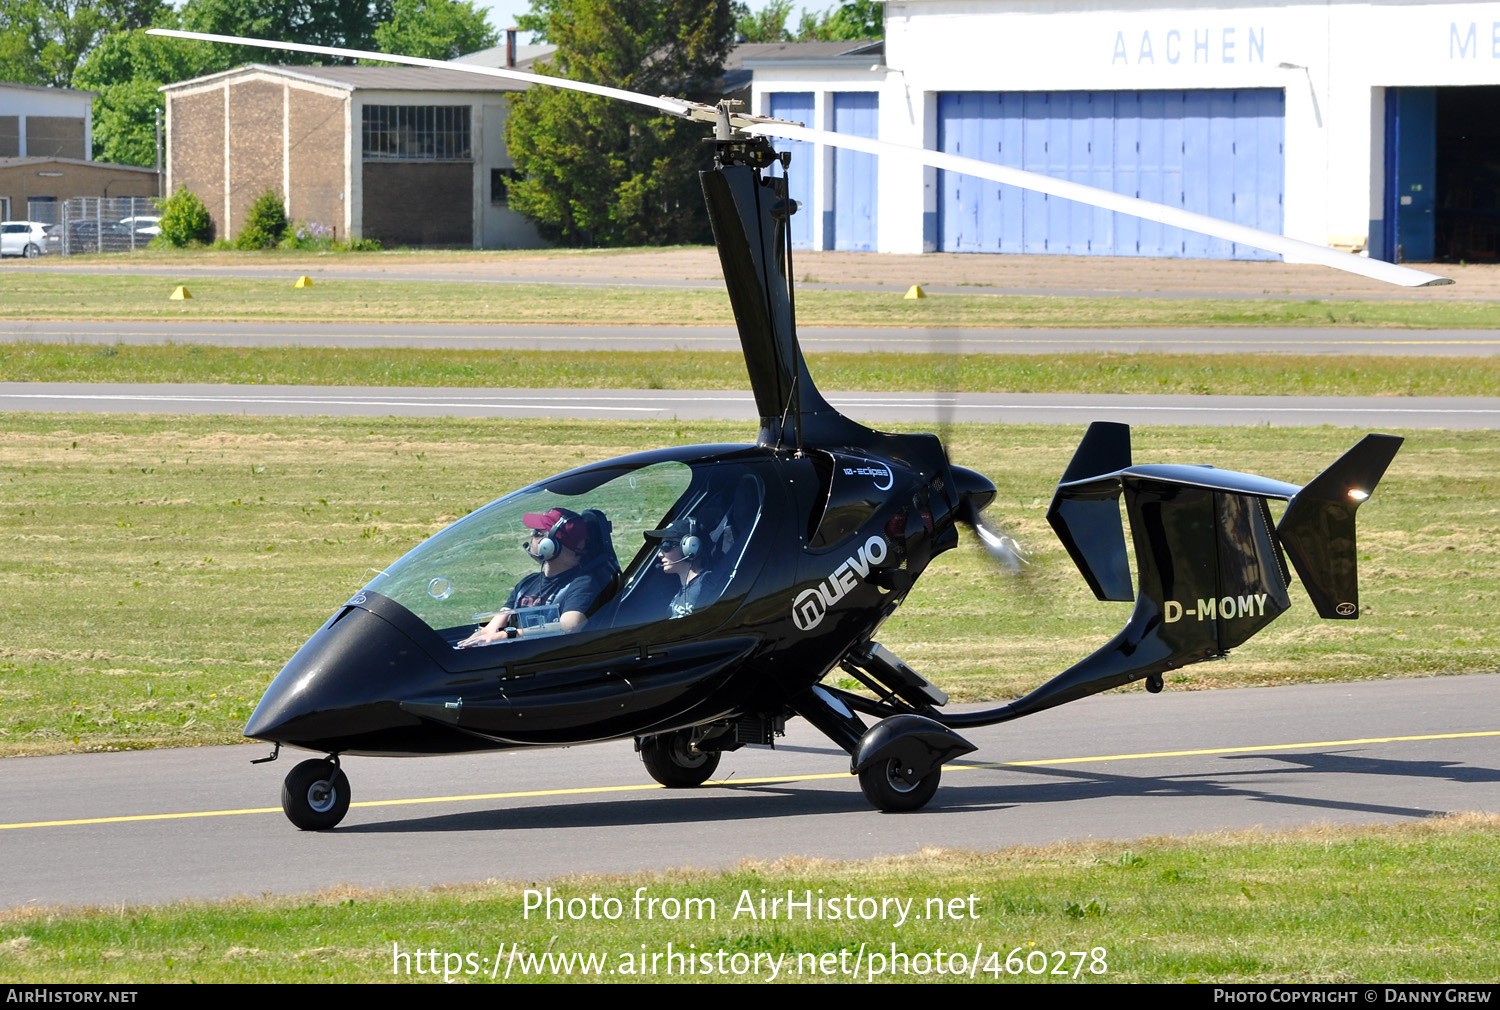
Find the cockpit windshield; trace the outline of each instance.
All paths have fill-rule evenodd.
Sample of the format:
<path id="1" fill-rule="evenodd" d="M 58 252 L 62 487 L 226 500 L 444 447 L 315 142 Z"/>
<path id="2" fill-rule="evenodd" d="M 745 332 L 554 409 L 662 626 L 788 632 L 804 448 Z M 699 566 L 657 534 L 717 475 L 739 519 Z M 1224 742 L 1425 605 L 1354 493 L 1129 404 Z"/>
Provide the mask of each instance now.
<path id="1" fill-rule="evenodd" d="M 379 574 L 365 588 L 401 605 L 454 645 L 495 616 L 523 584 L 534 588 L 543 569 L 537 546 L 547 538 L 557 547 L 577 548 L 579 569 L 573 589 L 556 595 L 565 607 L 582 609 L 589 617 L 615 600 L 598 621 L 634 623 L 669 616 L 670 591 L 654 605 L 645 598 L 665 592 L 659 562 L 660 540 L 645 536 L 677 517 L 692 514 L 718 561 L 718 593 L 737 569 L 761 513 L 763 484 L 747 467 L 665 461 L 636 466 L 607 464 L 554 479 L 501 498 L 435 534 Z M 503 623 L 524 626 L 528 635 L 554 629 L 561 615 L 544 612 L 554 599 L 532 599 L 526 589 L 524 604 L 545 603 Z"/>
<path id="2" fill-rule="evenodd" d="M 682 462 L 666 461 L 626 471 L 604 466 L 590 474 L 599 477 L 597 484 L 575 478 L 518 491 L 480 509 L 429 538 L 376 577 L 365 587 L 402 605 L 436 630 L 481 624 L 503 605 L 511 588 L 540 569 L 528 547 L 532 532 L 525 519 L 559 510 L 579 515 L 593 509 L 605 522 L 594 519 L 593 540 L 583 562 L 598 571 L 603 583 L 613 582 L 621 571 L 617 552 L 624 552 L 627 564 L 643 544 L 643 532 L 652 529 L 691 485 L 692 469 Z"/>

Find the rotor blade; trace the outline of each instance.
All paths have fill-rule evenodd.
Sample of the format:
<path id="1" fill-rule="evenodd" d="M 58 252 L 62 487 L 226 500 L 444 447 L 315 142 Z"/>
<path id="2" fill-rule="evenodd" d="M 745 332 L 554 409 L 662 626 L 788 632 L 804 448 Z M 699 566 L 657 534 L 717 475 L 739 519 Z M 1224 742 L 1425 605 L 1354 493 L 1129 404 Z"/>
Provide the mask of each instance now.
<path id="1" fill-rule="evenodd" d="M 468 64 L 455 64 L 439 60 L 336 47 L 157 28 L 152 28 L 146 33 L 159 36 L 355 59 L 370 60 L 468 73 L 545 85 L 602 96 L 655 109 L 676 116 L 714 122 L 717 116 L 713 107 L 669 97 L 653 97 L 617 88 L 503 68 L 494 68 Z"/>
<path id="2" fill-rule="evenodd" d="M 814 129 L 766 117 L 728 113 L 728 125 L 754 134 L 819 143 L 884 157 L 889 156 L 1036 191 L 1273 252 L 1405 287 L 1451 284 L 1451 279 L 1375 260 L 1175 208 L 1031 172 L 926 149 Z M 154 28 L 147 33 L 160 36 L 418 66 L 514 80 L 604 96 L 682 117 L 722 125 L 725 117 L 714 107 L 675 98 L 657 97 L 606 86 L 513 70 L 345 48 Z"/>
<path id="3" fill-rule="evenodd" d="M 894 157 L 1067 199 L 1204 234 L 1397 285 L 1411 287 L 1453 284 L 1451 279 L 1378 260 L 1370 259 L 1176 208 L 1040 174 L 936 151 L 826 131 L 756 122 L 742 128 L 756 134 L 829 145 L 883 157 Z"/>

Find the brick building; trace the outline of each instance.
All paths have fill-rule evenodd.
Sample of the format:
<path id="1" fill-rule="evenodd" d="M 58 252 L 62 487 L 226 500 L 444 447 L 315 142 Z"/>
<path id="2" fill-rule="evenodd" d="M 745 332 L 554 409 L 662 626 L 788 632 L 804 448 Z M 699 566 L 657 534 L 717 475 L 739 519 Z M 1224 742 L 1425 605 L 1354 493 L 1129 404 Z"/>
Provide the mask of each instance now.
<path id="1" fill-rule="evenodd" d="M 515 82 L 429 68 L 361 66 L 287 67 L 256 64 L 166 86 L 167 188 L 187 187 L 205 201 L 221 238 L 237 233 L 252 202 L 269 189 L 283 197 L 289 218 L 333 228 L 337 238 L 375 238 L 389 245 L 521 248 L 543 245 L 529 221 L 508 208 L 506 185 L 512 164 L 503 143 L 508 93 L 525 87 Z"/>
<path id="2" fill-rule="evenodd" d="M 54 221 L 61 202 L 74 197 L 154 197 L 158 194 L 156 173 L 153 169 L 91 161 L 92 92 L 0 82 L 0 219 Z"/>
<path id="3" fill-rule="evenodd" d="M 58 209 L 64 201 L 76 197 L 135 197 L 152 198 L 157 196 L 157 174 L 154 169 L 57 157 L 0 158 L 0 220 L 36 220 L 51 223 L 57 220 Z"/>

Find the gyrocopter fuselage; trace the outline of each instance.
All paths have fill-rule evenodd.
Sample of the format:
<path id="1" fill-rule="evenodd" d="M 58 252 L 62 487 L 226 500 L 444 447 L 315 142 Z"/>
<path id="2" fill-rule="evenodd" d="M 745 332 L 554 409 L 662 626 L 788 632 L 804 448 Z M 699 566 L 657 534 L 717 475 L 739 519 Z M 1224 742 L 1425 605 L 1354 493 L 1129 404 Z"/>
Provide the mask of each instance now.
<path id="1" fill-rule="evenodd" d="M 1289 607 L 1290 559 L 1321 617 L 1345 620 L 1359 616 L 1353 520 L 1401 444 L 1398 437 L 1371 434 L 1304 487 L 1207 466 L 1133 464 L 1127 426 L 1099 422 L 1089 428 L 1055 491 L 1048 519 L 1099 599 L 1136 602 L 1126 627 L 1104 646 L 1023 698 L 987 710 L 949 713 L 946 695 L 874 639 L 935 556 L 956 546 L 966 525 L 1002 560 L 1016 560 L 1014 544 L 987 526 L 982 514 L 996 493 L 988 478 L 950 462 L 938 436 L 877 432 L 840 414 L 817 392 L 796 339 L 787 221 L 795 210 L 767 133 L 795 134 L 799 127 L 667 99 L 649 100 L 715 123 L 715 164 L 700 176 L 760 418 L 756 444 L 696 446 L 649 451 L 575 469 L 505 496 L 437 533 L 380 574 L 334 613 L 273 680 L 244 731 L 247 737 L 328 754 L 294 767 L 282 788 L 285 813 L 301 829 L 333 828 L 347 812 L 351 789 L 338 761 L 341 754 L 438 754 L 635 739 L 649 774 L 666 787 L 693 787 L 710 780 L 724 751 L 773 743 L 788 719 L 801 716 L 847 752 L 866 798 L 881 811 L 915 811 L 933 798 L 944 764 L 975 749 L 957 730 L 1003 722 L 1139 680 L 1159 691 L 1165 671 L 1225 655 Z M 869 689 L 859 694 L 823 682 L 839 668 Z M 1132 578 L 1121 515 L 1122 501 L 1136 557 Z M 975 175 L 999 167 L 955 159 Z M 1289 501 L 1277 524 L 1267 500 Z"/>

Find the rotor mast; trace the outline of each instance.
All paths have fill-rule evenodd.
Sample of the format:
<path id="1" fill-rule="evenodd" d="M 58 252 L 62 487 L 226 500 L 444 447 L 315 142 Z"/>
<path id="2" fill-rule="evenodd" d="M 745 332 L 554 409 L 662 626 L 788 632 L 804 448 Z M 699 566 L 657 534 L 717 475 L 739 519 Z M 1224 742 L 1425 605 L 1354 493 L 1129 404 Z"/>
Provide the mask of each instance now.
<path id="1" fill-rule="evenodd" d="M 742 132 L 728 100 L 719 104 L 714 129 L 715 165 L 699 174 L 761 422 L 760 443 L 801 449 L 810 422 L 821 430 L 833 419 L 847 423 L 821 396 L 810 376 L 796 336 L 789 219 L 799 208 L 788 196 L 786 178 L 767 175 L 766 170 L 779 161 L 786 170 L 791 156 L 776 152 L 768 138 Z"/>

